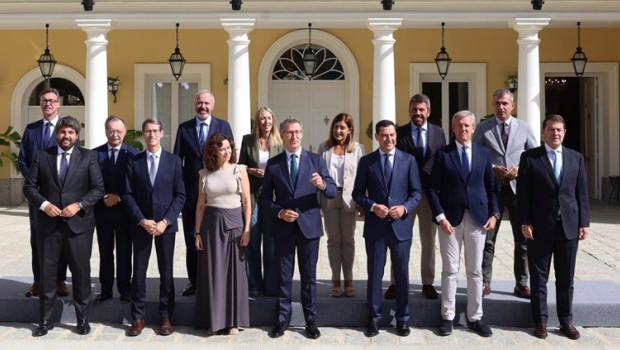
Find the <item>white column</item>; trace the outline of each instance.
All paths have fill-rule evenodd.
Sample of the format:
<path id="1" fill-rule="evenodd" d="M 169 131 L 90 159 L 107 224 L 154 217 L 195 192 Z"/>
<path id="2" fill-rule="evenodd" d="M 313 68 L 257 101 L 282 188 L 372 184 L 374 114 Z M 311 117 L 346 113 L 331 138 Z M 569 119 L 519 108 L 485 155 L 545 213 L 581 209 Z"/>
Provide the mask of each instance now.
<path id="1" fill-rule="evenodd" d="M 540 96 L 541 92 L 540 75 L 540 63 L 539 50 L 540 40 L 538 36 L 538 32 L 548 25 L 550 20 L 549 18 L 517 18 L 511 23 L 514 30 L 518 32 L 519 38 L 517 41 L 519 45 L 518 66 L 518 98 L 517 111 L 519 119 L 525 120 L 529 123 L 538 142 L 540 141 L 541 121 L 541 115 Z"/>
<path id="2" fill-rule="evenodd" d="M 252 117 L 250 93 L 249 46 L 250 42 L 248 35 L 254 28 L 255 19 L 221 19 L 222 26 L 229 34 L 229 39 L 227 42 L 229 46 L 228 75 L 228 122 L 230 123 L 237 149 L 239 148 L 243 135 L 250 133 L 250 121 Z"/>
<path id="3" fill-rule="evenodd" d="M 394 53 L 393 49 L 395 41 L 393 34 L 402 24 L 402 18 L 368 18 L 368 27 L 374 34 L 374 40 L 372 41 L 374 46 L 373 71 L 373 129 L 378 121 L 386 119 L 396 122 L 395 111 L 395 82 L 394 59 Z M 373 139 L 373 148 L 378 146 L 378 143 Z"/>
<path id="4" fill-rule="evenodd" d="M 93 148 L 106 142 L 106 136 L 103 130 L 105 120 L 108 116 L 107 61 L 107 33 L 110 31 L 111 19 L 79 19 L 75 21 L 79 27 L 86 32 L 87 38 L 85 42 L 86 46 L 86 91 L 84 92 L 85 102 L 85 130 L 80 135 L 85 141 L 85 148 Z"/>

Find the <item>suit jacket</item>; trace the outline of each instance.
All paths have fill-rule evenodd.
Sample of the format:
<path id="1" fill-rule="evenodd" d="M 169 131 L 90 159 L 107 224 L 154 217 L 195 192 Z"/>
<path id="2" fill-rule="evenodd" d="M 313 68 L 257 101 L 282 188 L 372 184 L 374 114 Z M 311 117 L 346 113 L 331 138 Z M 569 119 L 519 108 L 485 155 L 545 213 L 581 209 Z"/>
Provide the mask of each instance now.
<path id="1" fill-rule="evenodd" d="M 323 159 L 318 155 L 302 149 L 299 161 L 297 182 L 295 186 L 291 184 L 286 152 L 282 152 L 268 161 L 263 181 L 263 187 L 259 197 L 262 204 L 270 208 L 274 221 L 272 234 L 275 238 L 289 236 L 294 233 L 295 222 L 286 222 L 278 218 L 279 212 L 284 209 L 295 209 L 299 215 L 296 221 L 303 235 L 309 239 L 317 238 L 323 235 L 323 228 L 317 195 L 320 191 L 328 198 L 334 198 L 337 191 L 334 181 L 330 176 Z M 322 177 L 325 184 L 325 188 L 322 192 L 310 182 L 313 173 L 317 173 Z"/>
<path id="2" fill-rule="evenodd" d="M 483 146 L 472 143 L 472 154 L 470 176 L 466 179 L 461 167 L 461 157 L 457 145 L 453 143 L 442 148 L 435 153 L 435 158 L 430 177 L 430 183 L 427 192 L 430 206 L 433 213 L 433 221 L 436 222 L 435 217 L 443 213 L 452 226 L 457 226 L 461 224 L 465 211 L 468 206 L 473 222 L 482 228 L 490 216 L 499 214 L 494 181 L 494 175 L 489 151 Z"/>
<path id="3" fill-rule="evenodd" d="M 154 185 L 151 185 L 147 163 L 146 151 L 140 153 L 130 160 L 127 170 L 125 192 L 122 198 L 134 224 L 138 225 L 142 219 L 149 219 L 159 222 L 165 218 L 171 222 L 163 234 L 173 234 L 178 231 L 177 219 L 185 202 L 185 189 L 182 177 L 181 160 L 175 155 L 162 149 Z"/>
<path id="4" fill-rule="evenodd" d="M 195 206 L 197 200 L 198 194 L 199 171 L 204 168 L 202 157 L 203 151 L 199 146 L 198 135 L 196 128 L 195 117 L 180 124 L 176 136 L 173 153 L 179 157 L 182 163 L 183 181 L 184 181 L 187 199 L 185 202 L 185 207 L 192 210 Z M 228 122 L 212 116 L 208 132 L 207 139 L 216 132 L 220 132 L 225 134 L 231 138 L 233 137 L 232 131 Z"/>
<path id="5" fill-rule="evenodd" d="M 28 201 L 38 209 L 47 200 L 61 210 L 72 203 L 79 202 L 84 206 L 77 214 L 67 220 L 67 224 L 73 233 L 78 234 L 92 231 L 95 225 L 94 206 L 102 196 L 104 188 L 102 176 L 95 154 L 91 151 L 75 145 L 71 154 L 64 184 L 61 184 L 58 175 L 57 159 L 58 155 L 58 147 L 54 146 L 38 152 L 31 165 L 29 175 L 26 179 L 23 189 L 24 194 Z M 59 217 L 50 217 L 43 211 L 37 209 L 37 232 L 44 235 L 52 233 L 63 219 Z"/>
<path id="6" fill-rule="evenodd" d="M 355 211 L 357 206 L 352 196 L 352 192 L 358 164 L 361 158 L 365 154 L 364 146 L 356 142 L 354 144 L 354 151 L 350 153 L 349 152 L 345 152 L 344 169 L 342 190 L 343 204 L 343 210 L 350 212 Z M 332 150 L 330 149 L 326 149 L 326 142 L 322 142 L 318 148 L 318 153 L 324 159 L 328 169 L 329 169 L 331 164 Z M 328 200 L 325 196 L 320 196 L 319 198 L 322 210 L 327 210 Z"/>
<path id="7" fill-rule="evenodd" d="M 255 138 L 251 133 L 243 136 L 241 147 L 238 154 L 239 155 L 238 164 L 243 164 L 250 168 L 259 168 L 259 149 L 257 146 Z M 264 180 L 248 174 L 250 182 L 251 202 L 253 208 L 258 199 L 259 191 Z M 283 151 L 283 145 L 270 148 L 269 153 L 269 158 L 272 158 Z"/>
<path id="8" fill-rule="evenodd" d="M 396 149 L 394 157 L 394 162 L 391 183 L 390 187 L 385 183 L 381 163 L 381 155 L 378 149 L 362 157 L 358 165 L 352 196 L 357 204 L 361 206 L 365 211 L 364 237 L 372 239 L 380 238 L 387 234 L 390 225 L 397 239 L 401 241 L 412 239 L 413 222 L 411 213 L 415 210 L 421 198 L 422 191 L 417 164 L 413 156 Z M 388 207 L 396 205 L 403 205 L 406 209 L 407 213 L 397 220 L 380 219 L 371 210 L 373 203 L 382 204 Z"/>
<path id="9" fill-rule="evenodd" d="M 122 145 L 116 157 L 116 163 L 114 164 L 108 160 L 109 155 L 108 144 L 106 143 L 92 150 L 96 153 L 98 162 L 103 176 L 104 186 L 104 194 L 116 194 L 120 198 L 125 192 L 127 166 L 131 158 L 139 153 L 138 150 L 124 143 Z M 122 204 L 120 203 L 112 207 L 107 207 L 103 202 L 103 197 L 95 206 L 95 215 L 97 220 L 122 220 L 128 218 L 129 214 Z"/>
<path id="10" fill-rule="evenodd" d="M 446 145 L 446 138 L 443 129 L 430 123 L 427 123 L 427 144 L 426 151 L 423 157 L 420 158 L 415 152 L 415 145 L 412 137 L 411 122 L 397 128 L 397 143 L 396 147 L 402 151 L 410 154 L 415 157 L 420 174 L 423 189 L 427 189 L 429 180 L 428 179 L 432 168 L 433 156 L 436 150 Z"/>
<path id="11" fill-rule="evenodd" d="M 519 174 L 517 184 L 517 201 L 521 215 L 521 225 L 533 225 L 533 235 L 535 239 L 547 237 L 553 237 L 558 216 L 560 212 L 565 237 L 570 240 L 578 237 L 578 229 L 582 227 L 589 227 L 589 205 L 584 160 L 581 154 L 563 146 L 562 156 L 563 164 L 560 184 L 556 181 L 552 167 L 544 145 L 522 153 L 519 165 Z"/>
<path id="12" fill-rule="evenodd" d="M 491 153 L 491 158 L 492 164 L 502 166 L 509 168 L 519 164 L 521 153 L 527 150 L 538 146 L 536 139 L 530 126 L 527 122 L 511 117 L 507 147 L 505 148 L 502 141 L 496 116 L 477 124 L 472 141 L 488 148 Z M 516 193 L 516 179 L 509 182 L 514 193 Z M 496 181 L 497 190 L 501 190 L 502 185 L 502 181 Z"/>
<path id="13" fill-rule="evenodd" d="M 52 131 L 52 135 L 46 144 L 43 144 L 43 134 L 44 122 L 42 119 L 27 125 L 22 136 L 18 160 L 19 169 L 25 180 L 28 176 L 30 166 L 38 151 L 44 149 L 57 145 L 57 140 Z"/>

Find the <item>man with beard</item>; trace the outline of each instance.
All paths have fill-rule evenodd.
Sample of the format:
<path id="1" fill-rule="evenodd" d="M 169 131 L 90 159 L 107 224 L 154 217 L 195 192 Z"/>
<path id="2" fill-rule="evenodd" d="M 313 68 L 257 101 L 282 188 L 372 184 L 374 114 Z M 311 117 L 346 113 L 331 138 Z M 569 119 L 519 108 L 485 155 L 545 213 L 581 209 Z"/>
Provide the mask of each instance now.
<path id="1" fill-rule="evenodd" d="M 36 222 L 37 240 L 41 274 L 40 279 L 41 288 L 40 299 L 40 323 L 31 335 L 36 337 L 46 335 L 54 326 L 51 320 L 57 293 L 56 285 L 58 264 L 63 253 L 69 264 L 73 279 L 73 298 L 77 321 L 76 332 L 81 335 L 89 334 L 91 328 L 87 320 L 91 291 L 90 261 L 95 223 L 93 207 L 103 195 L 104 187 L 100 168 L 93 152 L 75 145 L 80 131 L 80 122 L 69 115 L 60 119 L 55 128 L 58 145 L 39 151 L 33 161 L 23 189 L 25 195 L 29 202 L 38 208 Z"/>
<path id="2" fill-rule="evenodd" d="M 202 90 L 195 94 L 194 104 L 197 116 L 180 124 L 177 133 L 173 153 L 181 158 L 183 166 L 183 179 L 187 196 L 182 213 L 184 235 L 186 246 L 186 264 L 189 282 L 182 292 L 182 296 L 190 296 L 195 294 L 196 285 L 197 253 L 194 245 L 195 207 L 197 199 L 199 172 L 204 166 L 202 160 L 205 145 L 209 136 L 217 132 L 223 133 L 232 139 L 234 135 L 228 122 L 217 118 L 212 115 L 215 104 L 214 95 L 208 90 Z"/>

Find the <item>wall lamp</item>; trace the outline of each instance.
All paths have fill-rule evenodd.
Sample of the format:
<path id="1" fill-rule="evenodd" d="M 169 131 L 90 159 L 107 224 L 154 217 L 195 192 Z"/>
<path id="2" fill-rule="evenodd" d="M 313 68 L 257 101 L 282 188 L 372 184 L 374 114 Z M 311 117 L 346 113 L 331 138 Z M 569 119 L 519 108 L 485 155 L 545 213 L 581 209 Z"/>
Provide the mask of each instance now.
<path id="1" fill-rule="evenodd" d="M 93 9 L 94 3 L 95 5 L 95 0 L 84 0 L 80 3 L 83 5 L 84 9 L 84 11 L 92 11 Z"/>
<path id="2" fill-rule="evenodd" d="M 237 11 L 241 10 L 241 6 L 243 3 L 243 1 L 239 0 L 232 0 L 228 3 L 230 3 L 232 7 L 232 10 Z"/>
<path id="3" fill-rule="evenodd" d="M 388 11 L 392 9 L 392 5 L 396 2 L 392 0 L 383 0 L 381 1 L 383 9 L 384 10 Z"/>
<path id="4" fill-rule="evenodd" d="M 518 90 L 518 77 L 516 73 L 515 74 L 511 74 L 507 76 L 507 78 L 504 83 L 510 92 L 513 93 Z"/>
<path id="5" fill-rule="evenodd" d="M 543 0 L 532 0 L 531 3 L 534 10 L 541 10 L 545 1 Z"/>
<path id="6" fill-rule="evenodd" d="M 120 81 L 118 77 L 108 77 L 108 88 L 109 92 L 111 92 L 114 98 L 113 101 L 115 104 L 117 101 L 117 94 L 120 83 Z"/>

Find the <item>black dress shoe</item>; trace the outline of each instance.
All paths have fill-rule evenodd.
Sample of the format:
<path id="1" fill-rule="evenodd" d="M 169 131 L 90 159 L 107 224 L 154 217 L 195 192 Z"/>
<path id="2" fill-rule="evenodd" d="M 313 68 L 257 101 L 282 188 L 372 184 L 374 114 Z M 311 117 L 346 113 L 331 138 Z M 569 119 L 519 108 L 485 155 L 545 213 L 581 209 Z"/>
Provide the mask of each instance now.
<path id="1" fill-rule="evenodd" d="M 123 303 L 127 303 L 131 301 L 131 296 L 130 292 L 122 292 L 120 296 L 120 301 Z"/>
<path id="2" fill-rule="evenodd" d="M 182 296 L 191 296 L 195 294 L 196 290 L 196 288 L 194 284 L 190 282 L 183 290 L 181 293 Z"/>
<path id="3" fill-rule="evenodd" d="M 580 338 L 580 334 L 576 328 L 570 323 L 563 325 L 560 328 L 560 332 L 561 332 L 566 335 L 569 339 L 574 340 L 576 340 Z"/>
<path id="4" fill-rule="evenodd" d="M 468 326 L 470 330 L 472 330 L 482 337 L 489 337 L 493 334 L 491 330 L 487 325 L 483 324 L 480 320 L 475 320 L 477 321 L 471 322 L 468 321 Z"/>
<path id="5" fill-rule="evenodd" d="M 48 320 L 38 325 L 37 328 L 33 330 L 32 335 L 34 337 L 38 337 L 46 335 L 48 332 L 54 328 L 54 324 L 50 321 Z"/>
<path id="6" fill-rule="evenodd" d="M 312 321 L 308 322 L 305 328 L 305 332 L 308 338 L 313 339 L 317 339 L 319 338 L 321 334 L 319 330 L 316 325 L 315 321 Z"/>
<path id="7" fill-rule="evenodd" d="M 375 321 L 371 321 L 368 326 L 366 330 L 365 335 L 367 337 L 373 337 L 379 334 L 379 323 Z"/>
<path id="8" fill-rule="evenodd" d="M 439 335 L 442 336 L 447 336 L 451 334 L 453 329 L 453 321 L 451 320 L 443 320 L 442 324 L 439 328 Z"/>
<path id="9" fill-rule="evenodd" d="M 91 329 L 88 320 L 87 320 L 78 321 L 78 323 L 76 328 L 76 332 L 80 335 L 86 335 L 90 333 Z"/>
<path id="10" fill-rule="evenodd" d="M 396 295 L 395 288 L 395 284 L 391 284 L 384 294 L 384 298 L 387 300 L 391 300 L 395 299 Z"/>
<path id="11" fill-rule="evenodd" d="M 396 326 L 397 332 L 399 336 L 408 336 L 410 333 L 410 328 L 407 322 L 405 322 L 397 321 Z"/>
<path id="12" fill-rule="evenodd" d="M 278 321 L 271 331 L 270 331 L 268 335 L 272 338 L 278 338 L 284 335 L 284 331 L 288 328 L 288 324 L 284 321 Z"/>
<path id="13" fill-rule="evenodd" d="M 534 335 L 538 338 L 542 339 L 546 339 L 548 335 L 547 329 L 545 324 L 542 322 L 538 322 L 536 325 L 534 332 Z"/>
<path id="14" fill-rule="evenodd" d="M 422 289 L 422 293 L 426 299 L 438 299 L 438 294 L 433 285 L 423 285 Z"/>
<path id="15" fill-rule="evenodd" d="M 93 301 L 96 305 L 97 304 L 101 303 L 107 300 L 112 298 L 112 293 L 108 292 L 102 292 L 98 294 L 97 295 Z"/>

